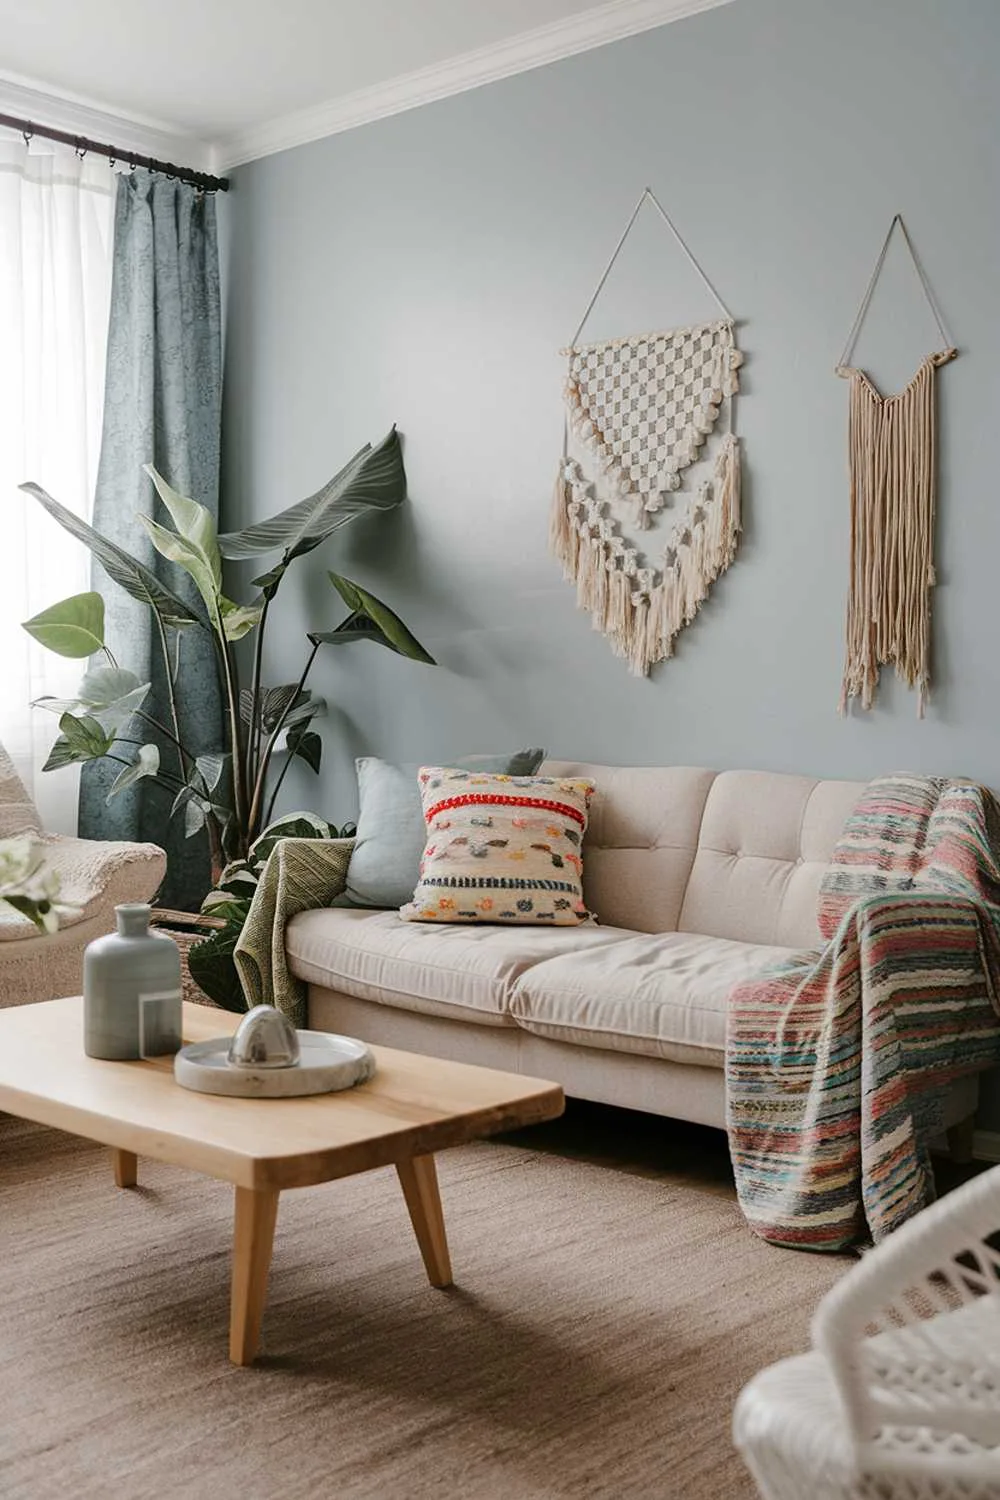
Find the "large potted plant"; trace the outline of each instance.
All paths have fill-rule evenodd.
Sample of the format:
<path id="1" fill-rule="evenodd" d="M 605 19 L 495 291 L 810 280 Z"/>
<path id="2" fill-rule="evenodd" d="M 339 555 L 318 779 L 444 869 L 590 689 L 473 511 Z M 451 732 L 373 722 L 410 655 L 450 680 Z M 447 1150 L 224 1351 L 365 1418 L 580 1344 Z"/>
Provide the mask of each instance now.
<path id="1" fill-rule="evenodd" d="M 122 766 L 108 799 L 143 780 L 162 789 L 170 816 L 182 817 L 187 837 L 207 831 L 217 894 L 208 904 L 238 929 L 263 860 L 278 836 L 336 837 L 338 829 L 312 813 L 294 814 L 273 824 L 275 801 L 287 768 L 296 757 L 318 773 L 323 745 L 313 723 L 327 706 L 306 684 L 320 648 L 370 640 L 413 660 L 434 664 L 431 656 L 387 605 L 356 583 L 332 571 L 327 576 L 348 612 L 334 628 L 309 632 L 303 668 L 296 682 L 269 686 L 263 682 L 264 641 L 270 612 L 292 562 L 319 547 L 340 527 L 360 515 L 389 511 L 405 499 L 406 482 L 399 439 L 394 428 L 378 446 L 365 445 L 319 492 L 267 520 L 221 537 L 207 508 L 175 491 L 152 466 L 145 466 L 171 524 L 144 515 L 140 518 L 157 552 L 191 576 L 200 604 L 189 604 L 143 564 L 32 483 L 21 485 L 58 523 L 87 546 L 112 581 L 150 609 L 162 664 L 167 700 L 164 718 L 148 712 L 151 685 L 115 659 L 104 638 L 104 602 L 96 591 L 65 598 L 24 623 L 24 629 L 46 647 L 66 657 L 95 658 L 73 700 L 40 699 L 38 703 L 58 714 L 60 732 L 43 770 L 105 758 Z M 225 711 L 224 741 L 214 754 L 193 754 L 183 743 L 176 703 L 184 691 L 184 653 L 175 648 L 185 631 L 207 631 L 213 643 Z M 248 602 L 235 602 L 223 590 L 223 560 L 253 560 L 280 554 L 252 583 L 257 592 Z M 222 951 L 229 936 L 220 934 L 207 942 Z M 280 751 L 284 763 L 275 774 L 274 761 Z"/>

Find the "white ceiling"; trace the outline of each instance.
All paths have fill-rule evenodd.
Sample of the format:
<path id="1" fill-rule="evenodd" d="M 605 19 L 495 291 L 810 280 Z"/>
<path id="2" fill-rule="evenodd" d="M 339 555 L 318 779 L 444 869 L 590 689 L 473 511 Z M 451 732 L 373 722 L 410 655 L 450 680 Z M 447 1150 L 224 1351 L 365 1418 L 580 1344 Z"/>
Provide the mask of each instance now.
<path id="1" fill-rule="evenodd" d="M 727 0 L 518 0 L 166 0 L 29 0 L 0 0 L 0 110 L 45 119 L 46 100 L 63 102 L 63 119 L 53 103 L 45 122 L 80 131 L 111 116 L 133 122 L 140 132 L 123 144 L 149 150 L 156 134 L 225 166 L 610 41 Z"/>

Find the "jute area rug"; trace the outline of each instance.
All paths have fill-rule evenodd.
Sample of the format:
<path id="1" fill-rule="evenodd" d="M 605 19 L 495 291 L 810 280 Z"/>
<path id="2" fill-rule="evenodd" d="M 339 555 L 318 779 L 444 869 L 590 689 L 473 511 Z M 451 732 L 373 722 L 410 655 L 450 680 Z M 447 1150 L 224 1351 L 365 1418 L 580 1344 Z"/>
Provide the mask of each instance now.
<path id="1" fill-rule="evenodd" d="M 752 1237 L 738 1214 L 722 1134 L 580 1105 L 553 1126 L 443 1154 L 439 1168 L 457 1285 L 446 1293 L 427 1285 L 394 1174 L 389 1170 L 282 1196 L 261 1359 L 254 1369 L 238 1370 L 226 1362 L 231 1193 L 224 1185 L 145 1161 L 138 1192 L 116 1191 L 104 1149 L 0 1115 L 0 1495 L 5 1500 L 153 1500 L 314 1500 L 553 1500 L 557 1497 L 648 1500 L 746 1500 L 755 1493 L 728 1436 L 733 1401 L 742 1383 L 762 1365 L 807 1346 L 811 1310 L 850 1262 L 775 1250 Z"/>

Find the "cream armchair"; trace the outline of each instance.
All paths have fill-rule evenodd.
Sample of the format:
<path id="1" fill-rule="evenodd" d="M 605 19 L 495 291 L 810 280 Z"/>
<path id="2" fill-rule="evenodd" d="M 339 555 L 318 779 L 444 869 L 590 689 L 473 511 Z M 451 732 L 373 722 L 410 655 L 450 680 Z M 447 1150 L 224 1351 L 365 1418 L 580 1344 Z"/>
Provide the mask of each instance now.
<path id="1" fill-rule="evenodd" d="M 92 939 L 115 929 L 114 906 L 119 903 L 150 900 L 162 881 L 167 863 L 164 851 L 154 844 L 92 841 L 46 833 L 41 829 L 39 815 L 5 750 L 0 745 L 0 838 L 31 835 L 44 847 L 47 864 L 61 876 L 60 900 L 76 908 L 75 914 L 61 919 L 59 932 L 51 936 L 41 934 L 29 920 L 12 911 L 0 908 L 0 1008 L 77 993 L 81 990 L 83 950 Z"/>

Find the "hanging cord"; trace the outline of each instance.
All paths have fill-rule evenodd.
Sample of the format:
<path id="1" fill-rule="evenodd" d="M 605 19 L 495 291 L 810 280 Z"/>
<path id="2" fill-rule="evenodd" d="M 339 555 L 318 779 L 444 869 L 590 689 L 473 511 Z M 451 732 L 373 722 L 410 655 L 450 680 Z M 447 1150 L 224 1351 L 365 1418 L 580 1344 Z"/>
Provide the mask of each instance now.
<path id="1" fill-rule="evenodd" d="M 650 187 L 646 186 L 643 191 L 614 250 L 580 321 L 569 342 L 570 346 L 575 345 L 601 293 L 623 247 L 645 202 L 650 201 L 656 209 L 693 268 L 728 322 L 732 322 L 733 318 L 701 266 L 687 245 L 670 217 Z"/>
<path id="2" fill-rule="evenodd" d="M 914 247 L 901 214 L 897 212 L 893 217 L 850 331 L 845 347 L 836 367 L 838 374 L 848 368 L 848 361 L 851 356 L 883 268 L 891 240 L 898 224 L 922 289 L 935 321 L 943 343 L 943 351 L 953 352 L 950 336 L 946 329 L 941 311 L 929 281 Z"/>

